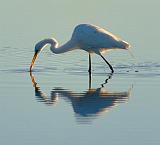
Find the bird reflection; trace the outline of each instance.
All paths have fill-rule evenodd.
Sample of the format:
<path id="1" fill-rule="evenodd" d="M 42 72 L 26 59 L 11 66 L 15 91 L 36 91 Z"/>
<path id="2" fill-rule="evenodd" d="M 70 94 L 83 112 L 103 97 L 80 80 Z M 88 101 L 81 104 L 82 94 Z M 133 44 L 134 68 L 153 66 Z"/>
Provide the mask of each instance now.
<path id="1" fill-rule="evenodd" d="M 102 83 L 100 88 L 96 88 L 96 89 L 91 88 L 91 73 L 89 76 L 89 88 L 88 90 L 81 93 L 77 93 L 58 87 L 60 88 L 56 88 L 52 89 L 50 96 L 49 98 L 45 93 L 43 93 L 40 88 L 40 87 L 37 83 L 34 76 L 33 77 L 32 71 L 30 74 L 33 85 L 35 89 L 35 95 L 40 102 L 43 102 L 48 105 L 52 105 L 56 103 L 57 103 L 59 98 L 62 98 L 68 102 L 70 102 L 72 105 L 73 109 L 75 113 L 76 118 L 78 122 L 87 122 L 98 116 L 104 112 L 107 112 L 112 108 L 120 103 L 125 102 L 127 101 L 130 95 L 131 89 L 127 90 L 129 91 L 119 92 L 110 92 L 103 86 L 110 80 L 112 76 L 112 74 L 109 74 L 108 78 L 106 79 L 104 83 Z"/>

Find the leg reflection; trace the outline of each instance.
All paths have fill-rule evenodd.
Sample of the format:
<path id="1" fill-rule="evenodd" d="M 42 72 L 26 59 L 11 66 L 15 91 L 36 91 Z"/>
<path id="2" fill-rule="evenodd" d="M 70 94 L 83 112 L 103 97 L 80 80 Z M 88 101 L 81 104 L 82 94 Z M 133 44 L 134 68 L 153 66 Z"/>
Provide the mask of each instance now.
<path id="1" fill-rule="evenodd" d="M 110 73 L 106 79 L 105 82 L 100 85 L 103 87 L 104 87 L 104 85 L 108 83 L 108 81 L 112 78 L 113 74 L 114 73 Z"/>

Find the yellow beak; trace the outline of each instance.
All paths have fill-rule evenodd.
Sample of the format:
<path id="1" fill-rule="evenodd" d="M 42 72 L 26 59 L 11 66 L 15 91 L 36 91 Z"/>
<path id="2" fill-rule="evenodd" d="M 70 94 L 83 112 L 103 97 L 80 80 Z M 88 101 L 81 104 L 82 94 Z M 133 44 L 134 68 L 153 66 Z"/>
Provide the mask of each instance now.
<path id="1" fill-rule="evenodd" d="M 30 67 L 30 73 L 32 70 L 32 68 L 38 55 L 38 53 L 35 53 L 32 59 L 32 61 Z"/>

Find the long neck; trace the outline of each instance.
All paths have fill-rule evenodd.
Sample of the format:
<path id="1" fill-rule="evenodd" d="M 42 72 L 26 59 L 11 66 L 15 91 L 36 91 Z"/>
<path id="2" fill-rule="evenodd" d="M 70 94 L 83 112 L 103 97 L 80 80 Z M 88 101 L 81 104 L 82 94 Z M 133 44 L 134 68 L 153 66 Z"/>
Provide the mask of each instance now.
<path id="1" fill-rule="evenodd" d="M 76 44 L 72 41 L 74 40 L 69 40 L 68 42 L 61 46 L 58 46 L 58 43 L 50 43 L 51 45 L 50 50 L 54 53 L 59 54 L 60 53 L 64 53 L 70 51 L 74 49 L 76 49 Z"/>

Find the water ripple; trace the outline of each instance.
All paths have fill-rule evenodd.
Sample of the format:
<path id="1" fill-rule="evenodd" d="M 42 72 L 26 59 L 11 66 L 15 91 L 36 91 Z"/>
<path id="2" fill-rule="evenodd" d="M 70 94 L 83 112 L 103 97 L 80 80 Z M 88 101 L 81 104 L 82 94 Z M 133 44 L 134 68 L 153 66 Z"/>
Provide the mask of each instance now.
<path id="1" fill-rule="evenodd" d="M 160 76 L 160 64 L 155 62 L 144 62 L 146 63 L 132 64 L 118 64 L 114 66 L 115 71 L 114 75 L 133 76 L 136 77 L 147 77 Z M 54 67 L 45 66 L 41 65 L 37 65 L 33 70 L 33 72 L 45 72 L 49 74 L 51 74 L 57 72 L 65 73 L 71 75 L 88 75 L 88 71 L 86 66 L 84 65 L 70 66 L 66 66 L 65 64 L 64 68 L 59 68 L 58 65 L 54 65 Z M 93 74 L 96 75 L 105 75 L 110 73 L 109 67 L 108 69 L 107 66 L 98 66 L 96 65 L 92 71 Z M 29 72 L 29 65 L 28 68 L 23 68 L 25 67 L 20 68 L 16 68 L 0 69 L 0 73 L 24 73 Z"/>
<path id="2" fill-rule="evenodd" d="M 44 52 L 42 56 L 41 54 L 41 59 L 37 59 L 36 65 L 33 70 L 33 72 L 45 72 L 49 74 L 49 73 L 60 72 L 65 73 L 71 75 L 88 75 L 88 61 L 86 57 L 80 57 L 75 53 L 64 54 L 62 58 L 60 55 L 54 55 L 54 59 L 52 56 L 48 51 Z M 4 53 L 0 53 L 0 64 L 1 66 L 0 73 L 25 73 L 29 71 L 29 67 L 31 60 L 32 55 L 33 57 L 33 50 L 30 48 L 20 48 L 12 47 L 5 45 L 7 46 L 1 47 L 1 48 L 0 52 Z M 114 64 L 113 62 L 113 67 L 115 71 L 115 75 L 135 76 L 136 77 L 147 77 L 160 76 L 160 63 L 158 62 L 142 62 L 134 64 L 135 63 L 131 63 L 123 62 L 125 63 Z M 95 75 L 106 75 L 106 73 L 110 73 L 110 69 L 107 65 L 102 63 L 94 62 L 92 66 L 92 73 Z M 78 59 L 80 60 L 76 59 L 76 63 L 74 58 L 80 58 Z M 68 60 L 69 57 L 69 62 Z"/>
<path id="3" fill-rule="evenodd" d="M 117 75 L 136 76 L 139 77 L 147 77 L 160 76 L 160 64 L 156 62 L 142 62 L 144 63 L 132 64 L 117 64 L 114 66 L 115 72 L 114 74 Z M 82 75 L 86 75 L 88 73 L 85 65 L 80 66 L 82 67 L 77 66 L 65 68 L 64 71 L 66 73 L 74 75 L 80 74 Z M 105 75 L 110 72 L 109 68 L 106 67 L 108 66 L 97 65 L 93 65 L 94 69 L 92 71 L 93 74 L 96 75 Z"/>
<path id="4" fill-rule="evenodd" d="M 30 72 L 29 68 L 20 68 L 18 69 L 1 69 L 0 72 L 3 73 L 29 73 Z M 58 69 L 55 67 L 41 67 L 39 68 L 33 69 L 32 73 L 33 72 L 53 72 Z"/>

